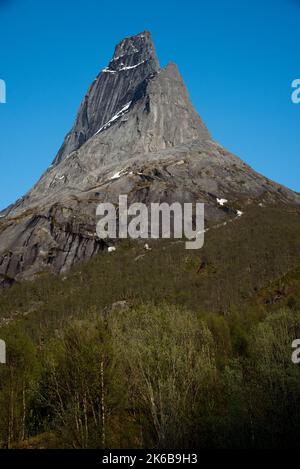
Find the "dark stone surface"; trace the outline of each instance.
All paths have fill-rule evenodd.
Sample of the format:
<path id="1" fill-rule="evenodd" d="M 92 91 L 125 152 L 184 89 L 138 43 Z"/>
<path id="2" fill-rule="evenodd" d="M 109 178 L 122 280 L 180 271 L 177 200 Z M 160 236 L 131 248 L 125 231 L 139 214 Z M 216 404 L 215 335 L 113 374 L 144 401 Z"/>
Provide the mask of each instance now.
<path id="1" fill-rule="evenodd" d="M 100 73 L 90 87 L 81 104 L 74 127 L 66 137 L 64 142 L 55 159 L 55 163 L 62 161 L 65 157 L 73 151 L 78 149 L 121 109 L 127 103 L 138 98 L 137 91 L 141 89 L 145 80 L 159 71 L 159 65 L 153 45 L 150 33 L 145 32 L 135 36 L 123 39 L 116 47 L 114 55 L 107 68 Z"/>

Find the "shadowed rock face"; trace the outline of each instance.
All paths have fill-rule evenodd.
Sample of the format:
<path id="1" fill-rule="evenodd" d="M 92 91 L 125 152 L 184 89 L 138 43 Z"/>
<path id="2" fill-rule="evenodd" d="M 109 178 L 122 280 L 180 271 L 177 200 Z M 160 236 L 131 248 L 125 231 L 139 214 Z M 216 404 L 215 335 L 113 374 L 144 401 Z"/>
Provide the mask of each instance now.
<path id="1" fill-rule="evenodd" d="M 101 72 L 92 84 L 89 89 L 81 104 L 74 127 L 66 137 L 64 142 L 55 159 L 55 163 L 59 163 L 69 154 L 73 151 L 78 149 L 127 104 L 138 99 L 139 90 L 143 87 L 145 79 L 156 74 L 160 69 L 149 31 L 135 36 L 125 39 L 116 47 L 114 55 L 108 66 Z"/>
<path id="2" fill-rule="evenodd" d="M 0 282 L 5 286 L 22 279 L 32 277 L 45 270 L 57 273 L 67 271 L 74 263 L 91 257 L 105 247 L 105 243 L 96 237 L 96 207 L 102 201 L 117 203 L 119 194 L 128 194 L 129 202 L 206 202 L 206 223 L 211 224 L 237 217 L 237 206 L 246 208 L 248 203 L 279 204 L 299 204 L 299 195 L 259 175 L 239 159 L 214 142 L 201 119 L 194 109 L 176 65 L 172 64 L 160 69 L 149 32 L 145 32 L 123 40 L 116 48 L 113 58 L 92 84 L 80 107 L 74 126 L 67 136 L 54 161 L 35 186 L 26 196 L 0 214 Z M 218 201 L 221 197 L 229 201 L 224 207 Z"/>

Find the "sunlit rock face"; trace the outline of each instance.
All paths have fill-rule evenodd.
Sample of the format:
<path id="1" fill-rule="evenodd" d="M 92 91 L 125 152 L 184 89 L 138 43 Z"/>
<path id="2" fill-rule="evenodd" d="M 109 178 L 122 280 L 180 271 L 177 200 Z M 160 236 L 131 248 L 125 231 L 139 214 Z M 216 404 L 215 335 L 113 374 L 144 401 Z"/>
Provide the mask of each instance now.
<path id="1" fill-rule="evenodd" d="M 153 202 L 205 202 L 206 224 L 213 224 L 240 217 L 244 210 L 239 209 L 251 204 L 299 204 L 300 196 L 258 174 L 238 158 L 213 141 L 206 127 L 192 105 L 180 73 L 174 63 L 160 68 L 149 31 L 122 40 L 116 47 L 113 58 L 92 84 L 82 102 L 73 128 L 67 135 L 55 159 L 31 191 L 20 200 L 0 213 L 0 282 L 4 287 L 25 278 L 30 278 L 47 270 L 54 273 L 66 272 L 77 262 L 88 259 L 105 248 L 105 242 L 96 237 L 96 207 L 101 202 L 117 203 L 120 194 L 128 194 L 128 203 L 137 201 L 149 204 Z"/>

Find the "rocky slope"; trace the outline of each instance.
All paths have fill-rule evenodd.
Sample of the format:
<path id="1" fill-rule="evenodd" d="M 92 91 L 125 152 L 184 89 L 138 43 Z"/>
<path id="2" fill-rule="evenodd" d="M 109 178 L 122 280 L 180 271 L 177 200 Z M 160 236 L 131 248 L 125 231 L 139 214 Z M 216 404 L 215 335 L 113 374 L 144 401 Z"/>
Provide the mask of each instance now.
<path id="1" fill-rule="evenodd" d="M 22 279 L 32 277 L 47 269 L 55 273 L 64 272 L 77 262 L 91 257 L 106 246 L 105 242 L 97 238 L 95 231 L 97 205 L 104 201 L 117 203 L 119 194 L 128 194 L 129 201 L 156 202 L 205 202 L 206 224 L 217 224 L 236 217 L 250 204 L 263 205 L 300 205 L 300 196 L 256 173 L 242 161 L 214 142 L 204 124 L 192 106 L 184 84 L 176 65 L 170 64 L 160 69 L 150 34 L 145 32 L 125 39 L 116 48 L 113 58 L 92 84 L 81 104 L 74 126 L 67 136 L 53 163 L 30 192 L 23 198 L 0 214 L 0 283 L 5 286 Z"/>

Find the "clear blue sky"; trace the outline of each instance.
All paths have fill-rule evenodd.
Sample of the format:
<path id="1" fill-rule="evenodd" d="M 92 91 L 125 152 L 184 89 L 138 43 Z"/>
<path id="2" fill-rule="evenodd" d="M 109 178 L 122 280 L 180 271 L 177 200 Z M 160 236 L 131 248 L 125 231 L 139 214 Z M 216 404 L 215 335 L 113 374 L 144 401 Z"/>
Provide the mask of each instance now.
<path id="1" fill-rule="evenodd" d="M 107 1 L 93 0 L 0 0 L 0 77 L 7 82 L 7 105 L 0 104 L 0 208 L 4 207 L 26 192 L 37 180 L 53 159 L 66 133 L 72 125 L 81 100 L 91 82 L 110 59 L 116 43 L 124 37 L 147 29 L 152 32 L 161 66 L 172 60 L 177 63 L 188 87 L 193 102 L 215 139 L 263 174 L 300 192 L 300 160 L 299 143 L 300 106 L 291 103 L 291 81 L 300 77 L 299 47 L 300 43 L 300 0 L 184 0 L 153 0 L 149 3 L 138 0 Z"/>

